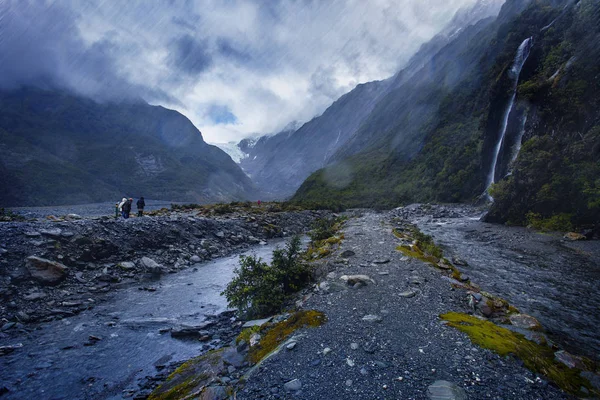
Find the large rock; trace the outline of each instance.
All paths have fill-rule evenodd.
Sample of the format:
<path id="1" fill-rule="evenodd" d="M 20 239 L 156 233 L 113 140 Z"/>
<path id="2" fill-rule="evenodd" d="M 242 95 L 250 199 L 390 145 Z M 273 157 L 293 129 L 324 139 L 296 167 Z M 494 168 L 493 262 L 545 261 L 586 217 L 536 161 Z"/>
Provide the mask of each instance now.
<path id="1" fill-rule="evenodd" d="M 164 271 L 164 267 L 152 259 L 148 257 L 143 257 L 140 261 L 140 265 L 148 272 L 153 274 L 158 275 L 162 274 Z"/>
<path id="2" fill-rule="evenodd" d="M 340 280 L 345 281 L 348 285 L 352 286 L 356 284 L 357 283 L 367 285 L 368 283 L 372 283 L 375 284 L 375 282 L 373 279 L 366 275 L 344 275 L 340 277 Z"/>
<path id="3" fill-rule="evenodd" d="M 26 258 L 26 267 L 33 278 L 44 284 L 53 285 L 60 283 L 67 275 L 68 269 L 66 266 L 60 263 L 35 256 L 31 256 Z"/>
<path id="4" fill-rule="evenodd" d="M 512 325 L 520 328 L 532 330 L 542 330 L 542 327 L 539 321 L 535 318 L 529 315 L 525 314 L 514 314 L 509 316 L 509 319 Z"/>

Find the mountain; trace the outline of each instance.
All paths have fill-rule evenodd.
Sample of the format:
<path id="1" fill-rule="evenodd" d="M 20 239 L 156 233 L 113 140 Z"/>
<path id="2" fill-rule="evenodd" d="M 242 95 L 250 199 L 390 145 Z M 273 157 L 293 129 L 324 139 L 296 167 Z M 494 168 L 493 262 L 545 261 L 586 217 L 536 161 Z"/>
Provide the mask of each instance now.
<path id="1" fill-rule="evenodd" d="M 0 195 L 0 205 L 7 206 L 47 205 L 72 204 L 116 200 L 125 196 L 181 201 L 205 202 L 244 199 L 254 196 L 254 188 L 250 180 L 232 160 L 221 150 L 204 142 L 201 134 L 187 118 L 175 111 L 142 103 L 101 103 L 64 92 L 27 88 L 20 90 L 0 93 L 0 180 L 3 189 Z"/>
<path id="2" fill-rule="evenodd" d="M 446 27 L 430 41 L 422 46 L 400 73 L 386 80 L 370 82 L 359 85 L 336 101 L 321 114 L 305 124 L 298 127 L 286 127 L 279 134 L 263 136 L 256 140 L 245 139 L 237 145 L 247 156 L 241 159 L 240 165 L 267 198 L 284 198 L 293 194 L 304 180 L 313 172 L 340 158 L 340 151 L 350 139 L 364 135 L 356 133 L 375 108 L 387 94 L 410 80 L 436 52 L 445 45 L 464 28 L 481 20 L 497 14 L 504 0 L 480 0 L 471 8 L 460 10 Z"/>
<path id="3" fill-rule="evenodd" d="M 491 220 L 525 223 L 536 220 L 559 224 L 600 222 L 600 180 L 600 122 L 600 40 L 600 3 L 593 0 L 568 1 L 564 0 L 507 0 L 496 19 L 482 21 L 459 32 L 406 81 L 388 92 L 373 109 L 357 131 L 334 155 L 335 164 L 314 173 L 301 186 L 294 197 L 296 201 L 340 202 L 349 206 L 377 206 L 388 207 L 415 201 L 478 201 L 491 183 L 491 196 L 494 201 L 489 216 Z"/>

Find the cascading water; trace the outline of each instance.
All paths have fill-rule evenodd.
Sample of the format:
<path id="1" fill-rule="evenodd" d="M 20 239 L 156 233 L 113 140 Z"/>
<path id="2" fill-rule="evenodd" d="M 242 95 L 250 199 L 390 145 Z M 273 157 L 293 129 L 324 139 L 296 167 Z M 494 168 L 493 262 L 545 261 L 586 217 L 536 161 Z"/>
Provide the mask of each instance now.
<path id="1" fill-rule="evenodd" d="M 484 193 L 490 202 L 494 200 L 488 193 L 490 186 L 495 183 L 496 167 L 501 148 L 505 137 L 510 115 L 513 108 L 516 95 L 516 91 L 521 71 L 524 64 L 530 52 L 532 37 L 529 37 L 522 42 L 517 51 L 513 64 L 510 69 L 509 74 L 513 81 L 511 97 L 503 116 L 499 138 L 495 147 L 489 173 L 486 182 L 486 188 Z"/>

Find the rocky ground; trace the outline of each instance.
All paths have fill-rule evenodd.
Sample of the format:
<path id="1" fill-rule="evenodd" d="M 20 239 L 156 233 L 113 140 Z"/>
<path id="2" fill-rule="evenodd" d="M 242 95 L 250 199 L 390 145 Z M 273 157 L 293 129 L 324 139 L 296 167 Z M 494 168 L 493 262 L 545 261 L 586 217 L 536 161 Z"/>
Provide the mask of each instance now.
<path id="1" fill-rule="evenodd" d="M 328 262 L 329 274 L 302 307 L 324 312 L 329 320 L 323 326 L 304 330 L 294 339 L 296 343 L 290 351 L 285 349 L 265 361 L 237 395 L 237 399 L 326 399 L 466 399 L 562 399 L 570 397 L 541 376 L 525 368 L 522 362 L 512 357 L 503 358 L 492 352 L 473 345 L 466 335 L 444 324 L 438 315 L 451 311 L 472 312 L 467 292 L 436 268 L 426 263 L 406 256 L 396 250 L 400 240 L 392 234 L 393 218 L 398 214 L 365 212 L 362 216 L 348 221 L 344 230 L 345 238 L 339 251 Z M 373 282 L 366 280 L 366 285 L 347 286 L 348 275 L 368 275 Z"/>
<path id="2" fill-rule="evenodd" d="M 25 222 L 0 222 L 0 336 L 17 335 L 31 323 L 48 321 L 67 317 L 93 307 L 109 291 L 133 283 L 148 282 L 147 290 L 153 290 L 153 280 L 159 278 L 161 274 L 174 273 L 195 264 L 248 248 L 268 238 L 280 237 L 306 232 L 313 220 L 324 213 L 311 211 L 285 212 L 269 212 L 265 210 L 236 211 L 219 216 L 206 217 L 195 210 L 173 212 L 164 211 L 155 215 L 125 220 L 108 217 L 82 218 L 76 215 L 36 219 Z"/>

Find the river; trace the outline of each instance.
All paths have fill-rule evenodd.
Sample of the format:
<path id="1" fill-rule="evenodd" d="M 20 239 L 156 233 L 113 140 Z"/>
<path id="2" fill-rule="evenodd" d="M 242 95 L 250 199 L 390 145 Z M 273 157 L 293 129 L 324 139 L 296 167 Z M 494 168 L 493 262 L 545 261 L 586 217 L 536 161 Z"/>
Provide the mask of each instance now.
<path id="1" fill-rule="evenodd" d="M 158 373 L 155 366 L 188 359 L 201 353 L 203 344 L 197 341 L 173 339 L 168 333 L 159 333 L 161 329 L 179 326 L 183 324 L 198 325 L 209 316 L 226 310 L 226 300 L 219 294 L 233 277 L 233 270 L 238 264 L 239 254 L 197 265 L 175 275 L 166 276 L 155 284 L 157 290 L 153 292 L 141 290 L 141 286 L 130 287 L 113 293 L 110 298 L 93 309 L 72 317 L 42 325 L 27 336 L 3 345 L 22 343 L 23 347 L 6 356 L 0 358 L 0 387 L 7 386 L 11 391 L 2 395 L 2 399 L 121 399 L 129 392 L 136 390 L 138 379 Z M 280 239 L 263 246 L 257 246 L 243 254 L 255 254 L 265 260 L 270 261 L 273 249 L 284 244 Z M 93 346 L 84 346 L 91 335 L 101 338 Z"/>
<path id="2" fill-rule="evenodd" d="M 549 338 L 572 353 L 585 356 L 600 361 L 600 336 L 597 331 L 600 324 L 600 245 L 598 240 L 572 242 L 564 239 L 558 234 L 540 233 L 530 229 L 480 222 L 477 210 L 458 218 L 434 218 L 430 216 L 421 216 L 411 220 L 423 231 L 433 236 L 436 242 L 443 247 L 446 255 L 459 257 L 467 262 L 468 266 L 459 266 L 460 270 L 482 289 L 505 299 L 525 313 L 536 317 L 543 325 Z"/>

